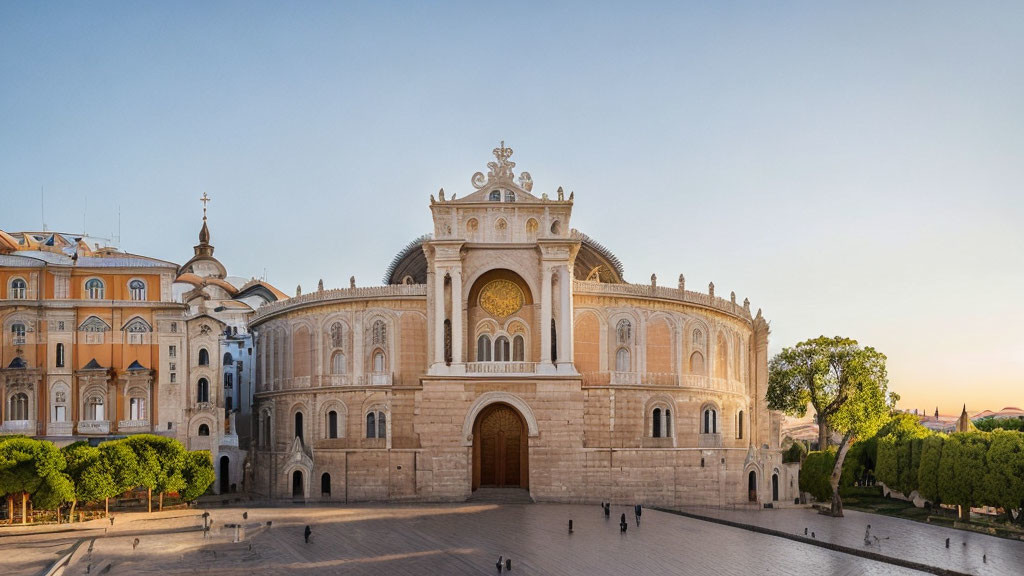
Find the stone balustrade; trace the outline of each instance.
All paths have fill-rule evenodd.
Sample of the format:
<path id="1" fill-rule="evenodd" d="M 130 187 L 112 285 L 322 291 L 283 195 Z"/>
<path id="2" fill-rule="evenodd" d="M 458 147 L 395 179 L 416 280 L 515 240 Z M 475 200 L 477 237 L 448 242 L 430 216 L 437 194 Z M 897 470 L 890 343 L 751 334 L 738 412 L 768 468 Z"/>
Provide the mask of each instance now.
<path id="1" fill-rule="evenodd" d="M 629 385 L 636 386 L 667 386 L 742 394 L 746 394 L 746 387 L 742 381 L 708 377 L 700 375 L 681 375 L 674 373 L 647 373 L 633 372 L 600 371 L 598 372 L 582 372 L 583 386 Z"/>
<path id="2" fill-rule="evenodd" d="M 6 420 L 0 427 L 0 434 L 21 434 L 34 435 L 36 432 L 36 420 Z"/>
<path id="3" fill-rule="evenodd" d="M 609 381 L 611 385 L 639 385 L 641 381 L 641 374 L 638 372 L 627 372 L 611 371 L 609 374 Z"/>
<path id="4" fill-rule="evenodd" d="M 105 420 L 100 421 L 92 420 L 94 421 L 84 420 L 77 423 L 78 434 L 109 434 L 110 428 L 110 422 Z"/>
<path id="5" fill-rule="evenodd" d="M 46 424 L 46 433 L 50 436 L 71 436 L 73 433 L 73 422 L 50 422 Z"/>
<path id="6" fill-rule="evenodd" d="M 350 379 L 348 374 L 332 374 L 321 376 L 321 386 L 346 386 L 350 385 Z"/>
<path id="7" fill-rule="evenodd" d="M 147 420 L 120 420 L 118 423 L 117 428 L 119 432 L 132 433 L 151 432 L 151 423 Z"/>
<path id="8" fill-rule="evenodd" d="M 469 362 L 465 364 L 467 374 L 532 374 L 536 372 L 536 363 L 530 362 Z"/>
<path id="9" fill-rule="evenodd" d="M 376 386 L 389 386 L 393 384 L 393 375 L 390 373 L 372 373 L 363 376 L 361 379 L 365 382 L 365 385 Z"/>

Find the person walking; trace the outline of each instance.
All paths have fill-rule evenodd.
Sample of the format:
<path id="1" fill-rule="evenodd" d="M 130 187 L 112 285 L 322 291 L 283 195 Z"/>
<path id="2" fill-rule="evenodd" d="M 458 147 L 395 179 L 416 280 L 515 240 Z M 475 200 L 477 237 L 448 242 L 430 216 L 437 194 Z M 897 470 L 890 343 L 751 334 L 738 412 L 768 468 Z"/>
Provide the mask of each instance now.
<path id="1" fill-rule="evenodd" d="M 642 507 L 639 503 L 634 506 L 634 510 L 637 528 L 638 526 L 639 528 L 642 511 Z"/>
<path id="2" fill-rule="evenodd" d="M 312 532 L 310 526 L 306 525 L 304 532 L 305 543 L 308 544 Z"/>

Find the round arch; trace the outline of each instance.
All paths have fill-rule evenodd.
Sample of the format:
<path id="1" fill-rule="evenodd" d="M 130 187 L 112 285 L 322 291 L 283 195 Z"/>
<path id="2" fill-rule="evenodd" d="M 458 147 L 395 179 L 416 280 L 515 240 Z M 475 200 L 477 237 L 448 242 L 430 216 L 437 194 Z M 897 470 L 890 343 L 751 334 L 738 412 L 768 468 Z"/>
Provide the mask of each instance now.
<path id="1" fill-rule="evenodd" d="M 507 392 L 491 391 L 482 394 L 474 401 L 466 415 L 462 431 L 462 445 L 468 447 L 473 446 L 473 430 L 474 424 L 482 411 L 490 405 L 497 403 L 507 404 L 517 410 L 526 423 L 528 437 L 539 437 L 539 428 L 535 415 L 527 403 L 516 395 Z"/>

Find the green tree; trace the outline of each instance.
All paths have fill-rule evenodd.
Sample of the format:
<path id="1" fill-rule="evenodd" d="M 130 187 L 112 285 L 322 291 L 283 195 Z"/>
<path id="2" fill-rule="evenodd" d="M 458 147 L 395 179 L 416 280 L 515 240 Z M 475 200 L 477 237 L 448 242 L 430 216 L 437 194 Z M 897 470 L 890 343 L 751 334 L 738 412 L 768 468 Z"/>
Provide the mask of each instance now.
<path id="1" fill-rule="evenodd" d="M 110 476 L 113 483 L 113 495 L 121 494 L 139 485 L 139 469 L 138 460 L 135 453 L 125 440 L 116 440 L 103 443 L 99 445 L 102 467 Z M 105 514 L 109 517 L 109 495 L 105 500 Z"/>
<path id="2" fill-rule="evenodd" d="M 942 457 L 946 435 L 936 434 L 923 439 L 920 463 L 918 470 L 918 489 L 921 496 L 927 500 L 937 503 L 941 503 L 941 492 L 939 488 L 939 479 L 942 462 Z"/>
<path id="3" fill-rule="evenodd" d="M 179 493 L 183 500 L 190 502 L 203 495 L 215 479 L 212 457 L 209 451 L 192 451 L 186 453 L 183 459 L 182 475 L 185 486 Z"/>
<path id="4" fill-rule="evenodd" d="M 1024 522 L 1024 433 L 997 428 L 991 435 L 988 451 L 985 458 L 986 468 L 980 499 L 983 504 L 1003 508 L 1009 520 L 1012 520 L 1012 511 L 1016 509 L 1023 513 L 1017 517 Z"/>
<path id="5" fill-rule="evenodd" d="M 973 423 L 978 430 L 987 431 L 993 431 L 999 429 L 1011 431 L 1024 431 L 1024 419 L 1014 418 L 986 418 Z"/>
<path id="6" fill-rule="evenodd" d="M 982 493 L 985 476 L 985 459 L 988 448 L 988 433 L 980 432 L 950 434 L 943 447 L 939 476 L 939 490 L 942 502 L 957 505 L 959 517 L 963 520 L 969 520 L 970 507 L 978 503 L 978 498 Z"/>
<path id="7" fill-rule="evenodd" d="M 149 436 L 148 441 L 156 452 L 160 467 L 155 488 L 159 494 L 159 510 L 162 510 L 164 495 L 169 492 L 179 492 L 185 488 L 186 484 L 183 472 L 187 452 L 182 444 L 175 439 L 157 436 Z"/>
<path id="8" fill-rule="evenodd" d="M 63 448 L 62 452 L 67 463 L 67 472 L 73 484 L 74 492 L 70 514 L 72 521 L 78 502 L 96 502 L 110 498 L 118 493 L 111 472 L 105 465 L 99 448 L 93 447 L 84 442 L 77 442 Z"/>
<path id="9" fill-rule="evenodd" d="M 829 478 L 834 465 L 836 452 L 834 448 L 824 451 L 816 451 L 808 453 L 801 467 L 799 478 L 800 491 L 809 493 L 815 498 L 822 501 L 829 499 L 832 493 Z"/>
<path id="10" fill-rule="evenodd" d="M 124 441 L 135 454 L 138 466 L 137 481 L 137 486 L 145 487 L 147 491 L 148 512 L 152 512 L 152 492 L 161 485 L 161 479 L 164 472 L 159 453 L 153 440 L 154 436 L 141 434 L 131 436 Z"/>
<path id="11" fill-rule="evenodd" d="M 10 506 L 15 495 L 21 495 L 22 523 L 28 523 L 27 502 L 31 497 L 35 506 L 42 509 L 57 509 L 63 502 L 70 501 L 73 495 L 69 479 L 63 472 L 66 465 L 62 456 L 56 446 L 49 442 L 23 437 L 11 437 L 0 442 L 0 493 L 8 495 Z"/>
<path id="12" fill-rule="evenodd" d="M 872 436 L 885 423 L 896 397 L 887 393 L 888 382 L 884 355 L 870 347 L 861 347 L 855 340 L 841 337 L 822 337 L 802 342 L 791 348 L 785 348 L 771 360 L 767 395 L 769 408 L 797 416 L 805 416 L 808 404 L 814 408 L 818 418 L 820 447 L 827 447 L 830 431 L 842 435 L 829 481 L 832 487 L 832 515 L 843 516 L 839 487 L 844 459 L 852 441 Z"/>

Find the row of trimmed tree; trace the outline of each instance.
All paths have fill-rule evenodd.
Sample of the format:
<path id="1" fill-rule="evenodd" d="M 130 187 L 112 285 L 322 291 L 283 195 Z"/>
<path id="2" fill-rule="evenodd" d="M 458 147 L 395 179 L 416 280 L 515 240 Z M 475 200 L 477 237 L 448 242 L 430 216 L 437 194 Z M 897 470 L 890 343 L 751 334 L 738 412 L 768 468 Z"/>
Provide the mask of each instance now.
<path id="1" fill-rule="evenodd" d="M 991 432 L 975 431 L 950 434 L 915 434 L 911 436 L 890 435 L 879 438 L 875 476 L 892 489 L 908 494 L 916 490 L 925 499 L 938 504 L 957 505 L 961 518 L 966 518 L 971 507 L 989 506 L 1005 510 L 1010 520 L 1024 508 L 1024 434 L 1017 431 L 998 429 Z"/>
<path id="2" fill-rule="evenodd" d="M 154 492 L 158 495 L 158 507 L 162 510 L 164 494 L 177 492 L 184 501 L 192 501 L 204 493 L 214 481 L 214 468 L 209 451 L 188 451 L 175 439 L 152 435 L 136 435 L 123 439 L 108 441 L 93 447 L 82 441 L 58 449 L 52 442 L 24 437 L 10 437 L 0 440 L 0 494 L 8 499 L 9 521 L 13 523 L 15 500 L 20 500 L 22 522 L 26 523 L 28 501 L 35 509 L 56 510 L 59 523 L 61 509 L 69 504 L 72 520 L 77 504 L 104 501 L 105 512 L 109 514 L 109 499 L 138 488 L 147 490 L 148 510 L 152 512 Z"/>

